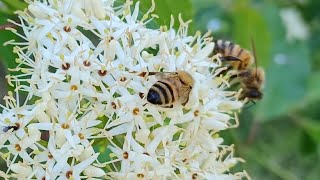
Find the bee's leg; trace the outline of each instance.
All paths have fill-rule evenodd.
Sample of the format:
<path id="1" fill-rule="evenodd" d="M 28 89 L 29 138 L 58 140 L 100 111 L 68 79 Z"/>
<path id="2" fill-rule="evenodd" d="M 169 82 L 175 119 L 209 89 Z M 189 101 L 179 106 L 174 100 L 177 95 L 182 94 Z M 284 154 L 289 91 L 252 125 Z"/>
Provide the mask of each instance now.
<path id="1" fill-rule="evenodd" d="M 252 100 L 250 100 L 245 104 L 247 105 L 243 108 L 246 109 L 250 108 L 255 105 L 256 105 L 256 102 Z M 250 103 L 250 104 L 249 105 L 249 103 Z"/>
<path id="2" fill-rule="evenodd" d="M 226 67 L 227 68 L 223 70 L 217 74 L 216 73 L 216 77 L 219 77 L 220 75 L 224 75 L 230 70 L 232 70 L 232 66 L 230 65 L 226 65 L 222 67 Z"/>
<path id="3" fill-rule="evenodd" d="M 145 96 L 145 94 L 141 92 L 139 92 L 139 96 L 142 100 Z"/>
<path id="4" fill-rule="evenodd" d="M 248 101 L 252 103 L 252 105 L 256 105 L 256 102 L 252 100 Z"/>

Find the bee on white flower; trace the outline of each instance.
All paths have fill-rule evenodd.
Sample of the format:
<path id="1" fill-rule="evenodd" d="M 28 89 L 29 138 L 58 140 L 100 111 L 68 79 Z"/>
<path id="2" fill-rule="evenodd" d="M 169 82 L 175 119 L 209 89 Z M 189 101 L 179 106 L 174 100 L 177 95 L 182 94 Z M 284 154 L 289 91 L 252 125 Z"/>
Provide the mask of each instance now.
<path id="1" fill-rule="evenodd" d="M 5 99 L 5 105 L 0 105 L 4 109 L 0 115 L 0 152 L 6 163 L 5 172 L 0 171 L 0 175 L 7 178 L 34 179 L 87 179 L 91 178 L 130 179 L 202 179 L 222 178 L 239 179 L 249 176 L 244 172 L 231 174 L 229 169 L 242 159 L 233 156 L 233 146 L 223 145 L 223 138 L 218 136 L 219 131 L 238 126 L 238 120 L 234 112 L 242 108 L 242 103 L 237 101 L 234 92 L 225 92 L 229 79 L 218 79 L 214 73 L 219 67 L 213 57 L 208 58 L 215 45 L 207 32 L 203 37 L 199 31 L 193 36 L 188 36 L 188 27 L 191 21 L 184 21 L 179 14 L 180 27 L 177 31 L 173 29 L 174 17 L 169 26 L 156 29 L 147 28 L 147 24 L 158 16 L 151 14 L 155 8 L 154 1 L 146 13 L 140 18 L 140 2 L 135 3 L 129 0 L 115 8 L 115 0 L 68 0 L 58 1 L 54 0 L 42 1 L 27 1 L 28 9 L 17 13 L 21 22 L 12 22 L 23 30 L 10 29 L 13 33 L 22 38 L 23 42 L 9 41 L 5 45 L 14 45 L 14 51 L 18 56 L 16 68 L 10 69 L 15 74 L 7 76 L 9 84 L 15 88 L 16 98 L 11 92 Z M 162 105 L 181 104 L 170 108 L 165 108 L 152 104 L 155 93 L 150 93 L 151 89 L 172 98 L 160 98 Z M 142 72 L 179 73 L 172 76 L 159 79 L 153 76 L 141 77 Z M 171 81 L 173 77 L 178 85 L 176 90 L 158 82 Z M 20 103 L 19 93 L 23 91 L 28 93 L 25 103 Z M 187 81 L 178 74 L 184 73 Z M 219 85 L 223 81 L 226 86 Z M 142 98 L 141 93 L 147 95 Z"/>

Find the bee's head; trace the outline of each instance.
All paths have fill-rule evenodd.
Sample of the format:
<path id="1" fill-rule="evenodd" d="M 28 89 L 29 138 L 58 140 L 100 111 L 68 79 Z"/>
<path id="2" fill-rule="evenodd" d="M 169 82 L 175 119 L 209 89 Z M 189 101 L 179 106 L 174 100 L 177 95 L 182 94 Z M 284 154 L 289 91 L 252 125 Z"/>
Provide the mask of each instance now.
<path id="1" fill-rule="evenodd" d="M 253 89 L 249 89 L 244 92 L 244 96 L 250 99 L 258 99 L 258 100 L 262 99 L 263 95 L 263 93 L 257 89 L 251 88 Z"/>

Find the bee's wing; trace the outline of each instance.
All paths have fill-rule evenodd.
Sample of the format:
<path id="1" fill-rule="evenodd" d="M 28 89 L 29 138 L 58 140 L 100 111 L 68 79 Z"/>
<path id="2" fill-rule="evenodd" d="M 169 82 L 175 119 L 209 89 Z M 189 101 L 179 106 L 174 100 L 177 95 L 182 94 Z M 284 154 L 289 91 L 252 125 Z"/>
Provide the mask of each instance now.
<path id="1" fill-rule="evenodd" d="M 222 61 L 240 61 L 242 60 L 237 57 L 231 56 L 223 56 L 218 58 Z"/>
<path id="2" fill-rule="evenodd" d="M 141 77 L 145 78 L 152 75 L 155 75 L 157 79 L 167 78 L 170 77 L 177 76 L 177 72 L 152 72 L 154 71 L 148 72 L 147 71 L 139 72 L 139 73 L 135 71 L 132 71 L 132 73 L 134 73 Z"/>
<path id="3" fill-rule="evenodd" d="M 178 75 L 177 72 L 143 72 L 138 75 L 140 76 L 146 77 L 148 76 L 155 75 L 157 79 L 161 79 L 165 78 L 174 77 Z"/>

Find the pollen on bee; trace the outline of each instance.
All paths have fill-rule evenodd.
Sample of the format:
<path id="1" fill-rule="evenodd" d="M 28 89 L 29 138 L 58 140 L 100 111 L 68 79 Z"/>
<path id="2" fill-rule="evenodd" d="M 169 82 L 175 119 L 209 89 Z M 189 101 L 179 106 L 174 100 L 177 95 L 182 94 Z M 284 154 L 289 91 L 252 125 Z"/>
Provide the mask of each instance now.
<path id="1" fill-rule="evenodd" d="M 64 129 L 69 129 L 70 127 L 70 125 L 66 123 L 64 123 L 60 126 Z"/>
<path id="2" fill-rule="evenodd" d="M 79 88 L 75 85 L 73 85 L 69 88 L 73 91 L 79 90 L 77 89 Z"/>
<path id="3" fill-rule="evenodd" d="M 66 177 L 69 179 L 72 177 L 73 173 L 72 171 L 67 171 L 66 173 Z"/>
<path id="4" fill-rule="evenodd" d="M 17 151 L 21 151 L 22 149 L 20 145 L 19 144 L 15 144 L 15 148 Z"/>
<path id="5" fill-rule="evenodd" d="M 62 65 L 62 69 L 64 70 L 68 70 L 70 68 L 70 64 L 68 63 L 66 63 Z"/>
<path id="6" fill-rule="evenodd" d="M 134 115 L 138 115 L 140 110 L 138 109 L 140 108 L 134 108 L 132 112 L 133 112 Z"/>

